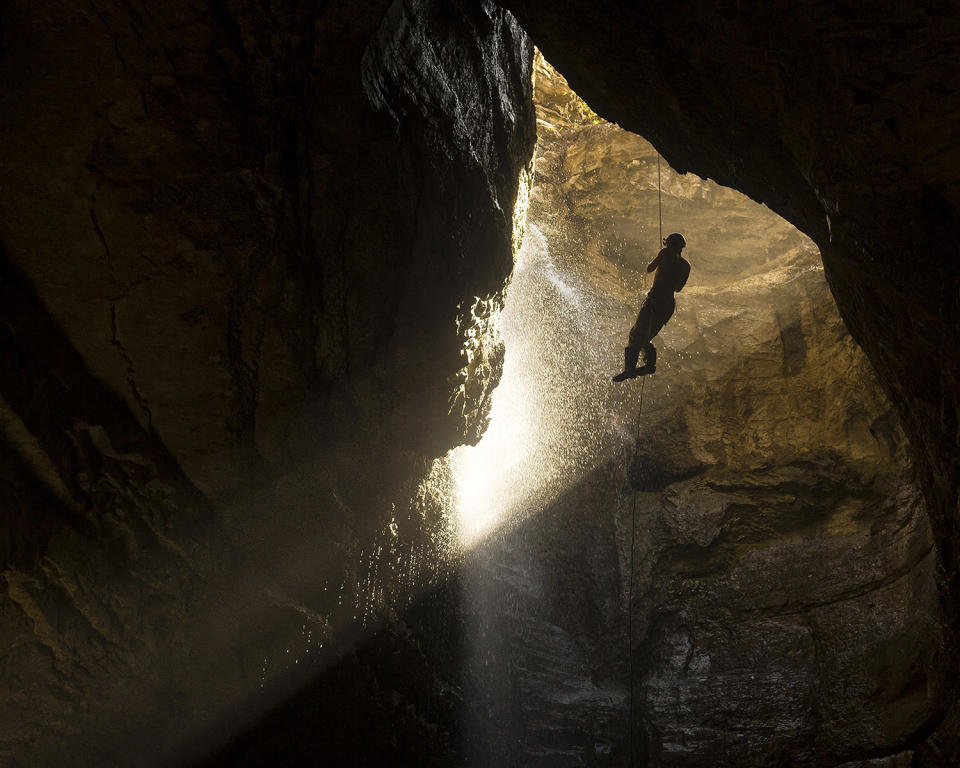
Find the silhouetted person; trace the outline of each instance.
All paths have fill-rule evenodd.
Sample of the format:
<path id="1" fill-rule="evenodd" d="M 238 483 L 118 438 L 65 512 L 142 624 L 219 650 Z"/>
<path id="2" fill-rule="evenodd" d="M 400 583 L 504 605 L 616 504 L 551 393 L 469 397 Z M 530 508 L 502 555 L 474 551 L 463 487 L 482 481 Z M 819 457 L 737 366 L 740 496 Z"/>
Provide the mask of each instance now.
<path id="1" fill-rule="evenodd" d="M 656 350 L 651 342 L 671 317 L 675 309 L 674 293 L 682 290 L 689 276 L 691 264 L 680 255 L 686 244 L 682 234 L 673 233 L 663 240 L 664 247 L 646 269 L 648 273 L 656 270 L 653 284 L 641 306 L 636 322 L 630 331 L 628 345 L 624 351 L 624 371 L 613 377 L 613 381 L 620 381 L 656 372 Z M 637 363 L 642 351 L 644 367 L 638 368 Z"/>

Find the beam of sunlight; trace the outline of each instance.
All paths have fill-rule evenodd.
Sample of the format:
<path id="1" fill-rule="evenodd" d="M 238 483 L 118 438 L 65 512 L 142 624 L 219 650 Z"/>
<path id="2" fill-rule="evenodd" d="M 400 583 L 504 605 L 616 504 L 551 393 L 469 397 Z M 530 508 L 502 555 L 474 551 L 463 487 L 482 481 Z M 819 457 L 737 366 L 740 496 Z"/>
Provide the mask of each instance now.
<path id="1" fill-rule="evenodd" d="M 544 232 L 536 226 L 530 226 L 519 254 L 502 313 L 501 328 L 506 350 L 502 379 L 493 395 L 489 426 L 477 446 L 459 446 L 445 457 L 453 483 L 453 504 L 461 545 L 471 548 L 498 527 L 539 510 L 561 493 L 589 468 L 597 420 L 602 419 L 604 399 L 600 391 L 604 368 L 601 357 L 584 328 L 592 328 L 595 335 L 599 308 L 597 295 L 574 275 L 559 269 L 551 256 Z"/>

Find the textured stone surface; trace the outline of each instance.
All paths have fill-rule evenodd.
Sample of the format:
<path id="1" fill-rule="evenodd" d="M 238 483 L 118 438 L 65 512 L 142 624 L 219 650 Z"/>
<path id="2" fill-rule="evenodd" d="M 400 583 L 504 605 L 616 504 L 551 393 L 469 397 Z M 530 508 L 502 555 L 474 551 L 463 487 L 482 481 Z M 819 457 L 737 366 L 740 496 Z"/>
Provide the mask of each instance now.
<path id="1" fill-rule="evenodd" d="M 960 108 L 948 95 L 958 90 L 960 18 L 953 3 L 891 4 L 883 0 L 835 4 L 804 2 L 626 5 L 577 1 L 560 5 L 539 0 L 507 1 L 542 50 L 600 115 L 650 139 L 673 165 L 732 186 L 771 207 L 813 238 L 821 251 L 827 278 L 845 323 L 865 351 L 903 421 L 937 541 L 938 572 L 953 648 L 960 597 L 960 528 L 958 407 L 960 350 L 954 330 L 960 320 L 960 295 L 955 267 L 960 232 L 957 136 Z M 954 688 L 960 676 L 954 662 L 946 661 L 941 676 Z M 954 743 L 960 728 L 953 717 L 942 743 Z"/>
<path id="2" fill-rule="evenodd" d="M 472 3 L 239 2 L 212 3 L 4 3 L 0 71 L 0 257 L 2 269 L 0 396 L 4 520 L 0 601 L 3 679 L 0 760 L 4 765 L 175 763 L 228 738 L 248 717 L 300 683 L 295 667 L 311 651 L 336 659 L 340 646 L 408 601 L 442 567 L 446 523 L 415 490 L 431 458 L 477 428 L 496 365 L 470 371 L 463 415 L 449 408 L 476 297 L 497 299 L 512 266 L 514 204 L 534 140 L 529 42 L 510 16 L 493 5 Z"/>
<path id="3" fill-rule="evenodd" d="M 465 375 L 460 350 L 475 297 L 497 296 L 509 267 L 513 200 L 532 137 L 526 37 L 499 9 L 479 3 L 248 2 L 80 4 L 7 2 L 0 9 L 0 316 L 0 422 L 3 450 L 2 759 L 9 764 L 53 763 L 163 760 L 159 745 L 192 739 L 183 756 L 230 738 L 266 699 L 238 706 L 261 679 L 274 697 L 294 664 L 405 603 L 433 574 L 446 524 L 414 487 L 428 460 L 463 435 L 474 440 L 499 363 L 494 344 Z M 719 262 L 686 306 L 694 327 L 673 323 L 667 350 L 686 380 L 651 413 L 664 466 L 651 466 L 659 487 L 718 464 L 737 477 L 713 477 L 725 495 L 765 493 L 780 528 L 747 532 L 760 552 L 805 539 L 788 494 L 825 496 L 843 524 L 824 539 L 865 552 L 885 574 L 908 574 L 880 588 L 858 557 L 803 608 L 847 628 L 882 617 L 880 653 L 865 653 L 857 637 L 824 650 L 852 697 L 812 714 L 795 700 L 780 702 L 791 716 L 768 742 L 848 760 L 861 748 L 908 749 L 930 729 L 916 724 L 956 673 L 951 633 L 935 665 L 919 617 L 933 614 L 928 575 L 935 573 L 952 634 L 957 593 L 957 236 L 957 14 L 952 3 L 764 3 L 653 5 L 510 0 L 535 38 L 600 113 L 652 139 L 673 164 L 735 186 L 783 214 L 817 241 L 841 313 L 900 411 L 932 522 L 938 568 L 914 557 L 927 540 L 923 525 L 897 516 L 918 506 L 880 462 L 897 466 L 897 421 L 866 385 L 867 402 L 851 414 L 840 396 L 870 371 L 832 312 L 827 293 L 807 281 L 811 262 L 798 250 L 775 280 L 789 289 L 739 286 L 724 299 Z M 450 727 L 452 668 L 425 687 L 402 670 L 429 666 L 394 649 L 424 644 L 441 660 L 442 622 L 428 617 L 417 634 L 393 627 L 329 679 L 354 707 L 326 709 L 325 734 L 349 751 L 365 744 L 335 726 L 376 701 L 378 757 L 406 743 L 411 757 L 455 749 L 428 736 Z M 740 554 L 723 536 L 746 519 L 691 477 L 686 492 L 710 505 L 703 521 L 678 496 L 658 499 L 654 521 L 689 570 L 659 573 L 655 596 L 702 589 L 707 611 L 729 597 Z M 649 639 L 662 664 L 643 673 L 653 704 L 683 695 L 696 704 L 716 698 L 694 640 L 690 666 L 674 664 L 700 618 L 678 613 Z M 715 631 L 716 648 L 731 650 L 765 637 L 787 638 L 790 651 L 765 679 L 817 680 L 808 658 L 817 631 L 789 619 L 758 619 L 749 637 Z M 595 268 L 586 281 L 613 286 L 629 274 L 615 246 L 649 236 L 621 215 L 578 239 Z M 641 734 L 681 755 L 693 736 L 715 746 L 715 723 L 689 735 L 683 719 L 652 705 Z M 614 729 L 589 715 L 617 705 L 612 671 L 576 686 L 594 705 L 575 710 L 601 734 Z M 915 749 L 920 765 L 954 765 L 959 717 Z M 566 723 L 550 749 L 599 761 L 613 748 Z M 587 153 L 569 157 L 570 193 L 584 204 L 593 193 Z M 870 686 L 854 672 L 861 667 L 890 679 L 847 725 L 841 710 Z M 544 644 L 544 660 L 567 659 L 584 627 L 573 624 Z M 606 130 L 564 94 L 555 109 L 590 125 L 599 146 Z M 549 743 L 550 717 L 528 712 L 532 743 Z M 564 667 L 581 682 L 593 675 L 585 653 Z M 750 328 L 749 352 L 731 367 L 725 357 Z M 529 671 L 525 693 L 542 692 L 546 663 Z M 603 332 L 612 340 L 632 311 L 625 303 Z M 764 733 L 747 729 L 730 749 L 753 748 Z M 749 691 L 744 675 L 730 674 L 721 693 Z M 762 256 L 742 276 L 761 281 L 771 265 Z M 771 454 L 768 480 L 741 476 Z M 763 713 L 734 708 L 729 717 L 753 725 Z M 827 366 L 816 350 L 831 333 L 836 346 Z M 585 416 L 574 437 L 604 434 Z M 650 152 L 621 177 L 638 180 Z M 799 450 L 805 445 L 833 445 L 836 453 Z M 898 612 L 908 593 L 918 615 Z M 458 383 L 470 398 L 447 402 Z M 892 662 L 881 651 L 907 646 Z M 733 307 L 755 288 L 757 301 Z"/>
<path id="4" fill-rule="evenodd" d="M 648 143 L 569 105 L 562 82 L 541 63 L 537 91 L 553 86 L 539 105 L 540 135 L 530 226 L 543 229 L 541 269 L 553 264 L 564 291 L 540 277 L 537 289 L 511 286 L 529 295 L 520 322 L 540 322 L 545 345 L 561 344 L 534 375 L 577 381 L 588 393 L 578 414 L 557 414 L 555 423 L 579 457 L 572 490 L 477 551 L 465 567 L 464 609 L 484 618 L 474 657 L 467 655 L 467 679 L 490 700 L 468 702 L 484 765 L 618 765 L 627 759 L 631 672 L 634 752 L 642 764 L 656 766 L 834 765 L 868 755 L 898 755 L 930 727 L 941 700 L 942 631 L 932 535 L 919 489 L 911 483 L 898 419 L 864 356 L 837 315 L 813 244 L 761 206 L 709 182 L 662 168 L 665 219 L 687 235 L 693 272 L 676 315 L 660 336 L 658 373 L 647 379 L 636 457 L 633 442 L 640 382 L 608 386 L 637 303 L 642 270 L 657 245 L 656 157 Z M 633 655 L 629 655 L 627 608 L 632 591 Z M 908 754 L 877 760 L 878 765 L 902 765 Z M 634 513 L 636 524 L 632 585 L 630 551 Z M 575 338 L 602 327 L 597 342 Z M 496 702 L 520 702 L 518 709 L 497 709 Z M 592 445 L 580 431 L 602 434 Z"/>

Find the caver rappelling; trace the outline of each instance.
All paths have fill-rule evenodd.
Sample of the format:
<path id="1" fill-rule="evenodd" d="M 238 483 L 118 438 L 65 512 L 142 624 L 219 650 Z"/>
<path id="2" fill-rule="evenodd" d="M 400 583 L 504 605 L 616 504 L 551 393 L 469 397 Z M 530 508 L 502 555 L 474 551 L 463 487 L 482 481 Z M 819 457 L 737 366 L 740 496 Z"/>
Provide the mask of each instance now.
<path id="1" fill-rule="evenodd" d="M 687 243 L 681 234 L 673 233 L 663 240 L 663 248 L 647 268 L 648 273 L 656 271 L 653 284 L 639 311 L 636 321 L 630 332 L 628 343 L 624 350 L 624 370 L 612 378 L 617 382 L 656 372 L 656 349 L 650 341 L 656 336 L 673 314 L 675 307 L 674 293 L 682 290 L 689 276 L 691 264 L 680 254 Z M 642 352 L 643 367 L 636 366 Z"/>
<path id="2" fill-rule="evenodd" d="M 629 334 L 628 345 L 624 351 L 624 370 L 613 377 L 614 383 L 655 373 L 656 368 L 656 350 L 651 342 L 675 312 L 675 293 L 682 290 L 689 278 L 690 264 L 681 254 L 687 243 L 681 233 L 674 233 L 662 238 L 662 206 L 660 172 L 660 157 L 657 153 L 657 180 L 660 237 L 663 247 L 646 269 L 646 273 L 655 272 L 653 284 L 642 304 L 635 322 Z M 634 565 L 637 495 L 634 491 L 631 522 L 629 588 L 627 606 L 628 624 L 629 690 L 629 708 L 627 721 L 629 749 L 629 765 L 634 766 L 633 709 L 634 700 L 633 605 Z M 641 386 L 637 418 L 637 432 L 634 453 L 634 463 L 639 458 L 644 381 Z M 636 366 L 642 353 L 644 366 Z"/>

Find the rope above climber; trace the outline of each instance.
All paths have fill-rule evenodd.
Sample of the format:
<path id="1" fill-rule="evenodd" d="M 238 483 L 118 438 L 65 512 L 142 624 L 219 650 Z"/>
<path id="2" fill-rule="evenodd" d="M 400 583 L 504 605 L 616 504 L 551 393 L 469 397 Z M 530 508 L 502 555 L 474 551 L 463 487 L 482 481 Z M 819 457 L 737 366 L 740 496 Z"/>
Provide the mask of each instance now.
<path id="1" fill-rule="evenodd" d="M 691 264 L 680 254 L 687 243 L 681 234 L 673 233 L 663 240 L 664 247 L 646 269 L 647 274 L 656 270 L 652 287 L 643 302 L 634 325 L 629 334 L 628 346 L 624 348 L 624 370 L 613 377 L 614 383 L 654 373 L 656 369 L 656 349 L 651 342 L 671 317 L 675 309 L 674 293 L 682 290 L 689 276 Z M 636 366 L 642 353 L 643 366 Z"/>

